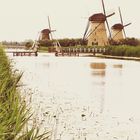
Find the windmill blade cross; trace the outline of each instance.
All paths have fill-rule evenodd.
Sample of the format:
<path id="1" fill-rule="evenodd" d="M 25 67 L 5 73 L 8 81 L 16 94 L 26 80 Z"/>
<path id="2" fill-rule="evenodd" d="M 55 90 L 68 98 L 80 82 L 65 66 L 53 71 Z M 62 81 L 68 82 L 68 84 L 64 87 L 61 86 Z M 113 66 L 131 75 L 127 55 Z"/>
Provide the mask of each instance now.
<path id="1" fill-rule="evenodd" d="M 93 31 L 89 32 L 86 38 L 86 39 L 91 36 L 92 33 L 96 31 L 96 29 L 100 26 L 102 22 L 100 23 L 99 23 Z"/>
<path id="2" fill-rule="evenodd" d="M 123 26 L 124 27 L 123 30 L 125 38 L 127 37 L 126 34 L 125 29 L 124 28 L 132 24 L 133 23 L 129 23 Z"/>
<path id="3" fill-rule="evenodd" d="M 114 11 L 113 13 L 106 16 L 106 22 L 109 34 L 109 38 L 111 39 L 112 37 L 109 25 L 107 18 L 112 16 L 116 13 Z"/>
<path id="4" fill-rule="evenodd" d="M 103 11 L 105 16 L 106 16 L 105 5 L 103 0 L 102 1 Z"/>
<path id="5" fill-rule="evenodd" d="M 114 35 L 112 39 L 114 39 L 121 31 L 122 30 L 119 31 Z"/>
<path id="6" fill-rule="evenodd" d="M 123 26 L 126 27 L 132 24 L 133 23 L 129 23 L 125 25 Z"/>
<path id="7" fill-rule="evenodd" d="M 112 16 L 116 13 L 114 11 L 113 13 L 106 16 L 107 18 Z"/>
<path id="8" fill-rule="evenodd" d="M 126 38 L 126 33 L 124 27 L 123 30 L 125 38 Z"/>
<path id="9" fill-rule="evenodd" d="M 123 26 L 123 32 L 126 39 L 126 33 L 124 27 L 128 26 L 132 23 L 129 23 L 125 25 L 124 26 L 123 19 L 120 7 L 119 8 L 118 7 L 119 11 L 121 23 Z"/>
<path id="10" fill-rule="evenodd" d="M 57 30 L 51 30 L 51 32 L 55 32 Z"/>
<path id="11" fill-rule="evenodd" d="M 50 19 L 48 15 L 48 22 L 50 33 L 51 39 L 53 40 L 52 32 L 51 28 Z"/>
<path id="12" fill-rule="evenodd" d="M 109 33 L 109 37 L 111 40 L 111 33 L 108 21 L 107 22 L 107 18 L 108 16 L 106 14 L 105 5 L 103 0 L 102 0 L 102 4 L 104 15 L 106 16 L 106 20 L 107 28 Z M 108 15 L 111 16 L 113 15 Z"/>
<path id="13" fill-rule="evenodd" d="M 110 40 L 112 38 L 110 29 L 109 24 L 106 18 L 107 29 L 108 28 Z"/>
<path id="14" fill-rule="evenodd" d="M 89 19 L 88 21 L 85 32 L 83 36 L 83 40 L 84 40 L 86 35 L 89 28 L 89 23 L 90 25 Z"/>
<path id="15" fill-rule="evenodd" d="M 123 26 L 124 27 L 123 30 L 125 38 L 128 36 L 126 36 L 125 27 L 126 27 L 132 24 L 133 23 L 129 23 Z"/>
<path id="16" fill-rule="evenodd" d="M 123 24 L 123 20 L 120 7 L 117 9 L 119 9 L 119 13 L 122 26 Z"/>

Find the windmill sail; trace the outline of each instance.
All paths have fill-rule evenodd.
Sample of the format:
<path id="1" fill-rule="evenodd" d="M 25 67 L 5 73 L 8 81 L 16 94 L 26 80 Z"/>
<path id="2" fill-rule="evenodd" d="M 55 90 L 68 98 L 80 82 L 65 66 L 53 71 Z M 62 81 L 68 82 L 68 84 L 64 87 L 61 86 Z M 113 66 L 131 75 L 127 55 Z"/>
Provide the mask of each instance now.
<path id="1" fill-rule="evenodd" d="M 90 23 L 88 19 L 88 22 L 83 36 L 83 39 L 84 41 L 87 34 L 89 27 Z"/>
<path id="2" fill-rule="evenodd" d="M 111 33 L 109 25 L 107 18 L 108 16 L 106 14 L 105 5 L 103 0 L 102 1 L 102 5 L 104 14 L 106 16 L 106 20 L 107 28 L 109 33 L 109 37 L 111 40 Z M 113 15 L 112 13 L 111 17 Z M 114 12 L 114 14 L 115 14 L 115 13 Z"/>
<path id="3" fill-rule="evenodd" d="M 126 39 L 126 35 L 125 28 L 124 27 L 128 26 L 132 23 L 129 23 L 125 25 L 124 24 L 122 15 L 120 7 L 117 9 L 119 9 L 119 13 L 122 26 L 123 24 L 123 29 L 122 29 L 125 37 Z"/>
<path id="4" fill-rule="evenodd" d="M 86 39 L 91 36 L 91 34 L 95 32 L 97 29 L 102 23 L 99 23 L 93 31 L 92 30 L 87 34 Z"/>
<path id="5" fill-rule="evenodd" d="M 48 15 L 48 23 L 50 32 L 50 36 L 53 41 L 52 31 L 51 28 L 50 19 Z"/>

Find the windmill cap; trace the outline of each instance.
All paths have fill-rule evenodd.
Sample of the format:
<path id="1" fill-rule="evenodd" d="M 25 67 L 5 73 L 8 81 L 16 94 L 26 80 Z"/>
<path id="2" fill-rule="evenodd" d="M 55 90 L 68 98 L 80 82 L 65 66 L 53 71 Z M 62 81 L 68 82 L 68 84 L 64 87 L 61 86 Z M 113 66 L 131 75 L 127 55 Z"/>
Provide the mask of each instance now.
<path id="1" fill-rule="evenodd" d="M 50 32 L 50 30 L 48 29 L 44 29 L 40 32 L 43 33 L 49 34 Z"/>
<path id="2" fill-rule="evenodd" d="M 97 13 L 99 14 L 93 14 L 93 15 L 89 17 L 89 21 L 98 22 L 104 22 L 106 20 L 106 16 L 102 13 Z"/>
<path id="3" fill-rule="evenodd" d="M 121 30 L 125 27 L 121 24 L 119 23 L 114 25 L 113 24 L 112 29 L 117 29 Z"/>

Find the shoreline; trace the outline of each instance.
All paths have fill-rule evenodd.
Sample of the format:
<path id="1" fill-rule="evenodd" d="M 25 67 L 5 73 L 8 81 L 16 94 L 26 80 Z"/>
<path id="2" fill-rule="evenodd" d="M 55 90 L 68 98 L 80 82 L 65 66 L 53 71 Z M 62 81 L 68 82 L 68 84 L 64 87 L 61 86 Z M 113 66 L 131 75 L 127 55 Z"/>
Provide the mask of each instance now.
<path id="1" fill-rule="evenodd" d="M 108 59 L 114 59 L 127 60 L 140 61 L 140 57 L 134 57 L 120 56 L 116 56 L 106 55 L 98 54 L 98 53 L 94 55 L 90 53 L 84 54 L 85 53 L 81 53 L 81 54 L 78 55 L 80 56 L 73 56 L 75 57 L 94 57 Z M 49 52 L 38 52 L 41 53 L 46 53 L 46 54 Z M 72 56 L 68 56 L 71 57 L 72 57 Z M 63 57 L 65 57 L 64 55 Z M 52 52 L 52 54 L 53 54 L 53 53 Z"/>
<path id="2" fill-rule="evenodd" d="M 78 57 L 95 57 L 109 59 L 114 59 L 127 60 L 140 61 L 140 57 L 133 57 L 123 56 L 119 56 L 105 55 L 97 53 L 94 55 L 91 53 L 81 53 L 81 55 L 80 53 Z M 41 50 L 37 51 L 40 53 L 46 53 L 46 54 L 50 52 L 48 52 L 43 50 L 39 51 Z M 52 52 L 52 54 L 53 54 L 53 53 Z M 64 55 L 64 57 L 65 57 L 65 56 Z M 76 55 L 76 57 L 77 57 L 77 56 Z"/>
<path id="3" fill-rule="evenodd" d="M 99 55 L 95 55 L 95 57 L 103 58 L 112 59 L 116 59 L 125 60 L 129 60 L 140 61 L 140 57 L 133 57 L 119 56 L 115 56 L 107 55 L 103 55 L 97 54 Z"/>

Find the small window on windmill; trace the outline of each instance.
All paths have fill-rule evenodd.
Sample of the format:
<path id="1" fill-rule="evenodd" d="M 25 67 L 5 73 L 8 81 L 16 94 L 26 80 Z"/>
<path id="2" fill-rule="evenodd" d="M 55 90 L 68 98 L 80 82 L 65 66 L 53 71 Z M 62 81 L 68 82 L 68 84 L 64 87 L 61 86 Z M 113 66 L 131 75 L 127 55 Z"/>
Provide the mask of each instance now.
<path id="1" fill-rule="evenodd" d="M 96 36 L 96 31 L 95 34 Z"/>
<path id="2" fill-rule="evenodd" d="M 96 38 L 95 37 L 94 42 L 96 42 Z"/>

